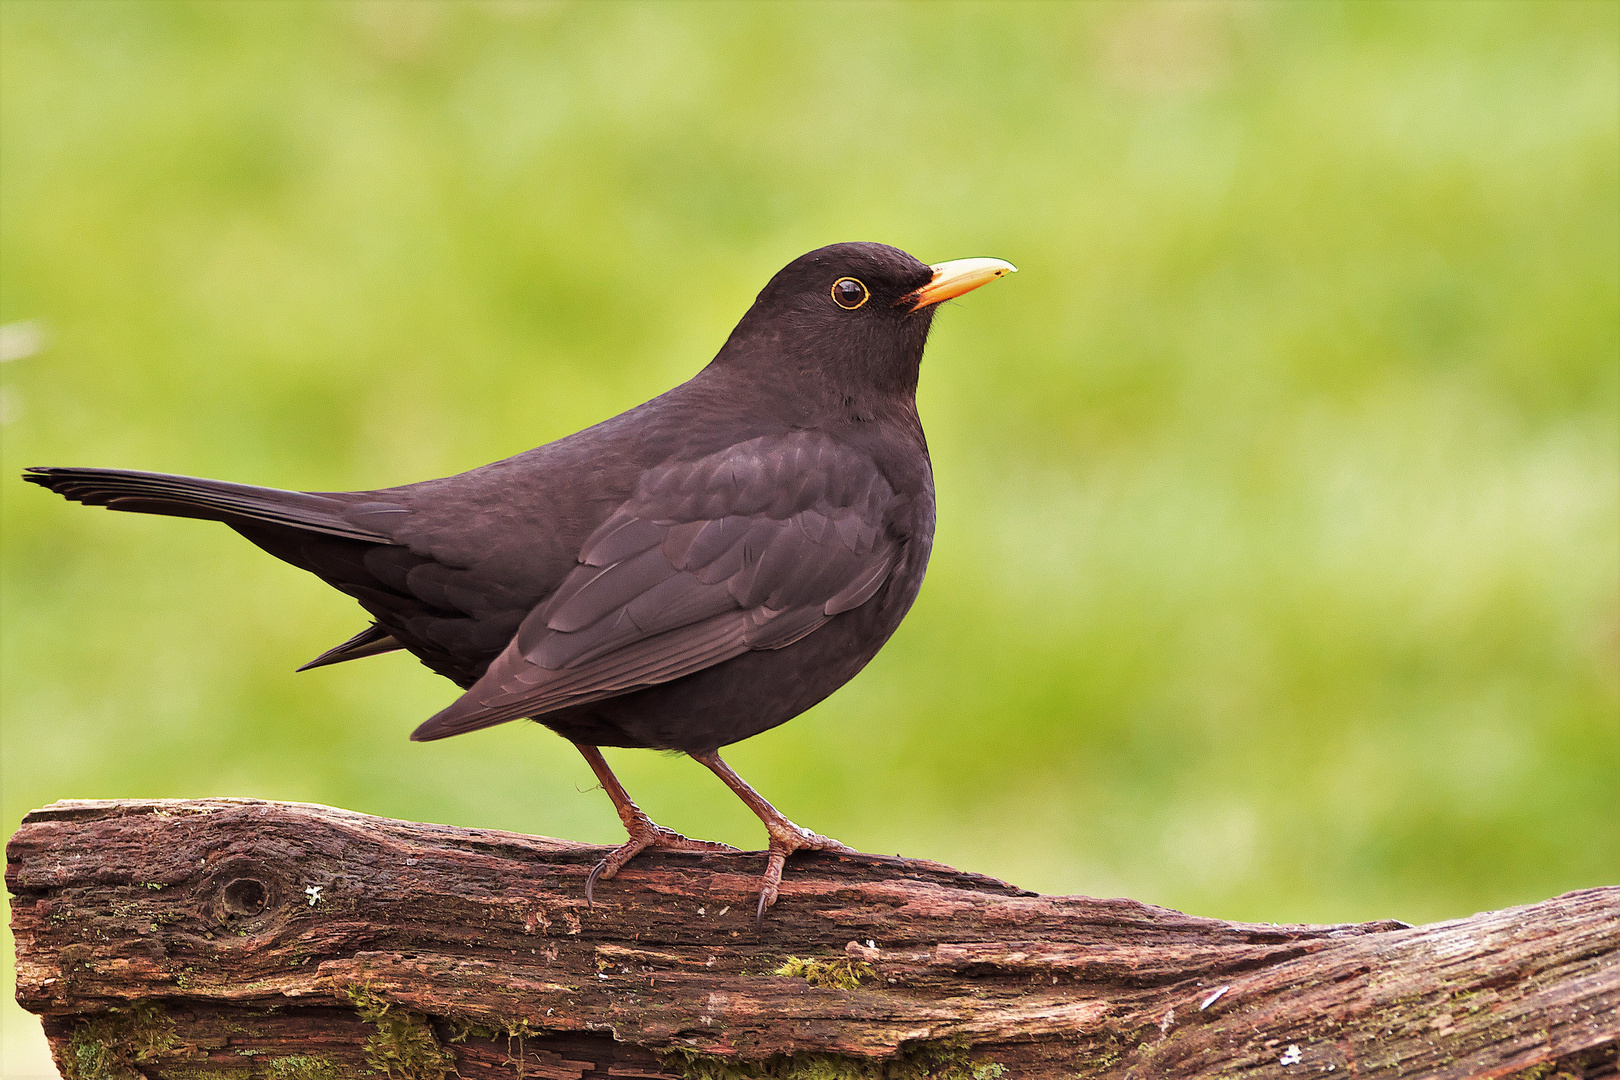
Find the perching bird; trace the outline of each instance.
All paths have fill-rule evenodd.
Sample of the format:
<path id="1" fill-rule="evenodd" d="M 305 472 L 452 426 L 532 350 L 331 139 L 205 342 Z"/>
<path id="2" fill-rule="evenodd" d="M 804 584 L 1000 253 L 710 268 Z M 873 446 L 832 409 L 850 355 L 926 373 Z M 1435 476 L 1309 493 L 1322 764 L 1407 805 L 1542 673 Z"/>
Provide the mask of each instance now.
<path id="1" fill-rule="evenodd" d="M 93 468 L 33 468 L 24 478 L 80 502 L 119 510 L 221 520 L 265 550 L 355 597 L 375 622 L 305 668 L 404 649 L 466 691 L 411 735 L 432 740 L 522 718 L 535 719 L 577 745 L 612 800 L 630 837 L 592 870 L 586 895 L 648 846 L 687 851 L 733 850 L 658 827 L 630 798 L 601 757 L 601 745 L 683 751 L 716 773 L 763 821 L 771 841 L 758 912 L 775 902 L 786 857 L 799 850 L 852 850 L 790 822 L 721 761 L 717 750 L 790 720 L 853 678 L 891 636 L 918 594 L 931 548 L 936 516 L 931 466 L 915 403 L 920 364 L 936 305 L 1016 269 L 1000 259 L 966 259 L 931 266 L 881 243 L 844 243 L 807 253 L 773 276 L 711 363 L 688 382 L 632 410 L 554 443 L 451 477 L 375 491 L 306 493 L 171 475 Z"/>

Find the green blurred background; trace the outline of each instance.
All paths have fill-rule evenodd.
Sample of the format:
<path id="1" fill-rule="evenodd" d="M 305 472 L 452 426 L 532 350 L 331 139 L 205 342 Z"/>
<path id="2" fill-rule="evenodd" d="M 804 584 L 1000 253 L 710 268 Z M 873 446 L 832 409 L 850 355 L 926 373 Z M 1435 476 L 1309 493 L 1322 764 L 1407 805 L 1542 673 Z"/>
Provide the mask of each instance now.
<path id="1" fill-rule="evenodd" d="M 448 474 L 557 438 L 657 394 L 703 365 L 769 275 L 804 250 L 842 239 L 886 240 L 927 259 L 1003 256 L 1023 271 L 943 311 L 925 365 L 921 402 L 937 470 L 941 522 L 932 573 L 910 620 L 864 675 L 811 713 L 730 753 L 736 767 L 797 820 L 864 849 L 941 859 L 1043 891 L 1132 896 L 1209 916 L 1276 921 L 1446 918 L 1620 879 L 1620 10 L 1615 3 L 1215 4 L 103 3 L 0 4 L 0 319 L 13 360 L 3 365 L 4 830 L 54 798 L 230 795 L 324 802 L 372 813 L 615 843 L 621 828 L 577 754 L 530 724 L 419 746 L 405 735 L 455 692 L 403 654 L 295 676 L 292 669 L 366 624 L 356 605 L 216 525 L 76 508 L 14 479 L 25 464 L 110 464 L 309 489 L 374 488 Z M 656 819 L 694 835 L 760 847 L 758 823 L 703 770 L 682 759 L 621 750 L 609 758 Z M 6 1015 L 8 1075 L 40 1071 L 36 1028 L 13 1005 Z"/>

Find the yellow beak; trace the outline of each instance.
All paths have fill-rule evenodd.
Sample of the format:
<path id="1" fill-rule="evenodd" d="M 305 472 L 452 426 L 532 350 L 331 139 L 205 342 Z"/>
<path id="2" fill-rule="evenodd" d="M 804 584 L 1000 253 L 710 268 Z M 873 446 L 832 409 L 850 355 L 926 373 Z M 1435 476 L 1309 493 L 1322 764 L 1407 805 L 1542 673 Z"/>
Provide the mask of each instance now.
<path id="1" fill-rule="evenodd" d="M 932 265 L 933 276 L 929 283 L 905 298 L 902 302 L 911 301 L 913 311 L 957 297 L 1016 270 L 1015 266 L 1003 260 L 991 258 L 969 258 Z"/>

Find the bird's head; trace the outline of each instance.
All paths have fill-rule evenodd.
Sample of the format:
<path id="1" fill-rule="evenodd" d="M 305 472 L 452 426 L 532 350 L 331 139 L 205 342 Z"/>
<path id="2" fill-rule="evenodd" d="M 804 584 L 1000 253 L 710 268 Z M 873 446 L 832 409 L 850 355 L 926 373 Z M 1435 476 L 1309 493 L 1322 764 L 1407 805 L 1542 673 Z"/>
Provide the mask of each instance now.
<path id="1" fill-rule="evenodd" d="M 1017 269 L 1001 259 L 967 259 L 928 265 L 900 249 L 878 243 L 852 242 L 821 247 L 794 260 L 771 279 L 732 334 L 715 362 L 746 367 L 782 379 L 827 381 L 849 391 L 914 391 L 923 350 L 937 305 Z"/>

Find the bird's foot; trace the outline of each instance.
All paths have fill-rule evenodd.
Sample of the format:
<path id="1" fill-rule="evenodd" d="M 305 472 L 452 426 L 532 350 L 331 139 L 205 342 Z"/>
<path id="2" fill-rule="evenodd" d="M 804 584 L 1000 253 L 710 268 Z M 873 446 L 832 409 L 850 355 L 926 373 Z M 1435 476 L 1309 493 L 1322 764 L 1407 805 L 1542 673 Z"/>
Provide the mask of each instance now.
<path id="1" fill-rule="evenodd" d="M 593 894 L 595 883 L 613 878 L 621 868 L 637 855 L 649 848 L 677 851 L 709 853 L 737 852 L 737 848 L 721 843 L 691 839 L 670 829 L 658 825 L 643 814 L 638 814 L 626 825 L 630 838 L 599 862 L 588 876 L 585 893 L 588 905 L 594 905 Z"/>
<path id="2" fill-rule="evenodd" d="M 777 820 L 766 822 L 770 840 L 766 870 L 762 882 L 755 922 L 762 922 L 765 911 L 776 902 L 787 857 L 797 852 L 807 850 L 847 853 L 856 853 L 854 849 L 838 841 L 803 828 L 779 815 Z"/>

